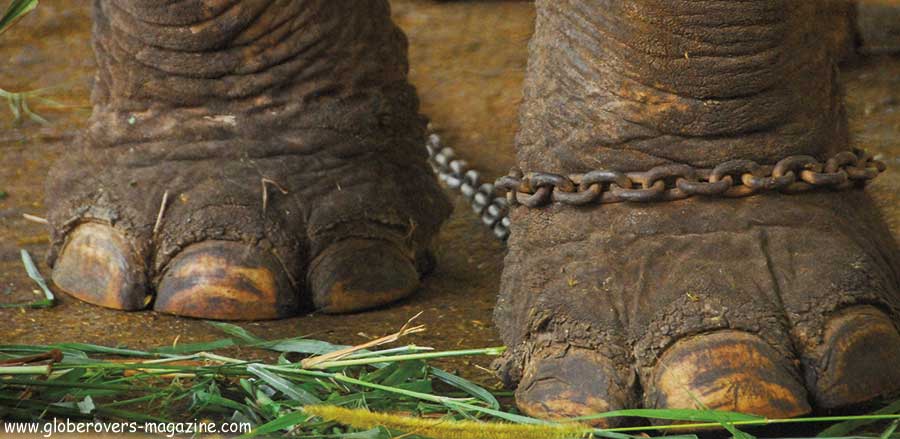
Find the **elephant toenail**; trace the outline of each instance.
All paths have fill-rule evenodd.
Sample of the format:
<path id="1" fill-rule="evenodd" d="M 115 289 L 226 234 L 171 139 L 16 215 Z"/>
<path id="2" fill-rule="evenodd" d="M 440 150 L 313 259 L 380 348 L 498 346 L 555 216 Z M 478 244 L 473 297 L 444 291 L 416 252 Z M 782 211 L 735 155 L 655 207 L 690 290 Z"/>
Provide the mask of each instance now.
<path id="1" fill-rule="evenodd" d="M 419 287 L 419 277 L 412 258 L 401 251 L 397 245 L 381 240 L 351 238 L 334 243 L 322 252 L 312 263 L 308 279 L 316 308 L 327 313 L 342 313 L 358 311 L 372 308 L 390 303 L 412 294 Z"/>
<path id="2" fill-rule="evenodd" d="M 776 418 L 794 417 L 808 413 L 811 409 L 806 398 L 806 391 L 795 372 L 782 355 L 757 336 L 742 331 L 727 330 L 703 334 L 678 341 L 664 353 L 658 362 L 645 392 L 645 406 L 653 408 L 689 408 L 707 407 L 711 409 L 732 411 Z"/>
<path id="3" fill-rule="evenodd" d="M 298 297 L 282 267 L 272 255 L 243 243 L 228 241 L 205 241 L 188 247 L 176 256 L 168 265 L 161 278 L 154 307 L 155 311 L 191 317 L 226 320 L 256 320 L 281 318 L 296 314 L 299 307 Z"/>
<path id="4" fill-rule="evenodd" d="M 132 246 L 120 232 L 108 225 L 97 223 L 85 223 L 80 225 L 69 234 L 59 256 L 55 262 L 51 276 L 55 285 L 64 292 L 86 302 L 110 308 L 125 310 L 137 310 L 146 307 L 146 276 L 143 263 L 135 253 Z"/>
<path id="5" fill-rule="evenodd" d="M 546 419 L 565 418 L 591 415 L 629 407 L 633 405 L 634 394 L 633 387 L 635 380 L 632 373 L 625 373 L 615 368 L 610 360 L 593 351 L 570 347 L 558 353 L 538 359 L 532 359 L 525 371 L 516 393 L 516 403 L 520 410 L 531 416 Z M 600 418 L 588 422 L 603 429 L 619 424 L 619 420 L 615 418 Z"/>
<path id="6" fill-rule="evenodd" d="M 880 310 L 872 306 L 856 306 L 845 310 L 832 317 L 826 327 L 823 345 L 815 365 L 810 370 L 814 372 L 808 379 L 813 399 L 817 406 L 827 409 L 841 407 L 868 401 L 880 397 L 890 397 L 900 393 L 900 334 L 888 316 Z"/>

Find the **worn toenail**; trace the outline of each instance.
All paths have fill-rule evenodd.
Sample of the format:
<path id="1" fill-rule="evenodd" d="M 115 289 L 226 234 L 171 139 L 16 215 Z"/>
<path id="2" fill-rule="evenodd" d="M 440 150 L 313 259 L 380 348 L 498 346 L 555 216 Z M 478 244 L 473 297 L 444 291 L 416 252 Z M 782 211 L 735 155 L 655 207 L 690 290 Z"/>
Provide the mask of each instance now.
<path id="1" fill-rule="evenodd" d="M 146 307 L 146 278 L 144 263 L 138 258 L 129 242 L 119 231 L 108 225 L 97 223 L 84 223 L 69 233 L 60 254 L 53 267 L 52 280 L 57 287 L 68 294 L 86 302 L 110 308 L 125 310 L 136 310 Z"/>
<path id="2" fill-rule="evenodd" d="M 297 313 L 299 305 L 298 298 L 283 269 L 273 256 L 242 243 L 229 241 L 206 241 L 190 246 L 177 255 L 169 264 L 161 278 L 154 307 L 156 311 L 184 316 L 213 319 L 232 320 L 254 320 L 284 318 Z"/>
<path id="3" fill-rule="evenodd" d="M 405 254 L 394 244 L 382 240 L 360 239 L 353 238 L 340 241 L 330 246 L 319 255 L 310 266 L 309 282 L 316 308 L 327 313 L 343 313 L 363 310 L 387 304 L 412 294 L 419 286 L 419 276 L 411 258 Z"/>
<path id="4" fill-rule="evenodd" d="M 658 362 L 645 392 L 645 406 L 660 408 L 697 408 L 703 406 L 713 409 L 726 410 L 777 418 L 792 417 L 808 413 L 811 409 L 806 399 L 806 391 L 796 374 L 783 356 L 757 336 L 742 331 L 727 330 L 703 334 L 678 341 L 664 353 Z"/>
<path id="5" fill-rule="evenodd" d="M 872 306 L 856 306 L 842 311 L 832 317 L 826 327 L 823 344 L 818 360 L 812 370 L 816 372 L 808 378 L 813 399 L 817 406 L 828 409 L 859 403 L 881 397 L 893 396 L 900 392 L 900 335 L 889 317 L 882 311 Z"/>
<path id="6" fill-rule="evenodd" d="M 618 371 L 608 359 L 593 351 L 570 347 L 547 357 L 532 359 L 525 371 L 516 393 L 516 403 L 520 410 L 531 416 L 548 419 L 584 416 L 625 408 L 633 404 L 634 394 L 633 387 L 635 380 L 633 373 Z M 619 424 L 619 420 L 614 418 L 601 418 L 589 422 L 595 426 L 604 428 Z"/>

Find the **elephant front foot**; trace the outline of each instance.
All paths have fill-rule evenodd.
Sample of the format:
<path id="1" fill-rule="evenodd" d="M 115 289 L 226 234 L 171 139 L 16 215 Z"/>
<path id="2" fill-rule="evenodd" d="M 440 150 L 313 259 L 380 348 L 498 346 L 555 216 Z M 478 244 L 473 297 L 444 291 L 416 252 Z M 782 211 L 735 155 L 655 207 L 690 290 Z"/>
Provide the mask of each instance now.
<path id="1" fill-rule="evenodd" d="M 510 384 L 517 382 L 516 402 L 526 414 L 544 418 L 580 416 L 624 408 L 714 408 L 780 418 L 862 404 L 900 394 L 900 335 L 897 324 L 900 307 L 896 257 L 891 236 L 863 191 L 794 195 L 772 194 L 732 200 L 692 199 L 651 204 L 610 204 L 586 208 L 555 205 L 540 209 L 518 208 L 513 214 L 513 227 L 495 319 L 511 351 L 496 365 Z M 599 425 L 610 426 L 616 419 L 598 420 Z"/>
<path id="2" fill-rule="evenodd" d="M 66 153 L 51 173 L 48 184 L 54 240 L 51 254 L 53 282 L 59 289 L 83 301 L 115 309 L 137 310 L 149 307 L 161 312 L 200 318 L 246 320 L 281 318 L 314 308 L 324 312 L 350 312 L 380 306 L 410 295 L 418 286 L 420 275 L 429 268 L 428 246 L 439 224 L 448 213 L 448 204 L 423 161 L 400 160 L 390 148 L 419 152 L 418 136 L 362 140 L 341 134 L 303 131 L 278 135 L 266 141 L 222 141 L 214 148 L 204 143 L 151 143 L 109 148 L 101 154 L 89 146 Z M 341 157 L 328 152 L 358 150 L 360 154 Z"/>
<path id="3" fill-rule="evenodd" d="M 426 163 L 424 120 L 418 113 L 418 97 L 407 79 L 406 39 L 391 20 L 389 4 L 382 0 L 355 2 L 352 8 L 334 1 L 248 2 L 183 1 L 176 7 L 112 0 L 94 2 L 93 45 L 98 63 L 90 125 L 56 163 L 48 178 L 47 195 L 52 238 L 50 257 L 53 281 L 60 289 L 86 302 L 129 311 L 151 306 L 157 311 L 192 317 L 220 319 L 264 319 L 284 317 L 312 307 L 325 312 L 349 312 L 379 306 L 409 295 L 419 285 L 419 275 L 428 269 L 428 245 L 451 209 Z"/>

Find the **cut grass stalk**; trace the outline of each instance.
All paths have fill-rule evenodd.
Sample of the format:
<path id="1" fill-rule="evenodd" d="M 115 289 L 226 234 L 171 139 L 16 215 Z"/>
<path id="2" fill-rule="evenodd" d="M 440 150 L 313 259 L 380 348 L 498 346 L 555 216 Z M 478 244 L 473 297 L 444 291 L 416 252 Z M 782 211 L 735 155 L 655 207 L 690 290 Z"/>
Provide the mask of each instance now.
<path id="1" fill-rule="evenodd" d="M 25 220 L 41 224 L 47 225 L 50 223 L 47 219 L 33 215 L 25 213 L 23 213 L 22 216 Z"/>
<path id="2" fill-rule="evenodd" d="M 310 369 L 325 369 L 364 365 L 369 365 L 377 363 L 394 362 L 463 356 L 483 355 L 498 356 L 502 354 L 507 348 L 502 346 L 496 347 L 435 352 L 407 354 L 403 355 L 381 356 L 372 356 L 364 358 L 360 358 L 321 362 L 316 364 Z"/>
<path id="3" fill-rule="evenodd" d="M 420 312 L 408 320 L 396 333 L 381 337 L 362 344 L 333 351 L 320 355 L 304 359 L 300 363 L 302 367 L 310 369 L 315 368 L 322 363 L 340 360 L 355 353 L 366 350 L 370 348 L 394 342 L 404 336 L 424 331 L 426 326 L 421 325 L 410 327 L 411 322 L 423 314 Z"/>
<path id="4" fill-rule="evenodd" d="M 52 369 L 51 365 L 41 365 L 37 366 L 0 366 L 0 375 L 49 375 Z"/>
<path id="5" fill-rule="evenodd" d="M 18 384 L 30 386 L 47 387 L 54 387 L 70 389 L 84 389 L 107 390 L 113 390 L 133 392 L 146 391 L 152 391 L 157 390 L 153 387 L 141 386 L 133 386 L 97 383 L 62 382 L 46 381 L 28 380 L 11 378 L 2 380 L 3 384 Z M 1 369 L 0 374 L 4 374 Z"/>
<path id="6" fill-rule="evenodd" d="M 367 358 L 382 355 L 389 355 L 411 353 L 416 353 L 426 351 L 434 351 L 435 348 L 412 345 L 380 350 L 378 351 L 371 351 L 359 352 L 346 356 L 345 359 L 352 359 Z"/>

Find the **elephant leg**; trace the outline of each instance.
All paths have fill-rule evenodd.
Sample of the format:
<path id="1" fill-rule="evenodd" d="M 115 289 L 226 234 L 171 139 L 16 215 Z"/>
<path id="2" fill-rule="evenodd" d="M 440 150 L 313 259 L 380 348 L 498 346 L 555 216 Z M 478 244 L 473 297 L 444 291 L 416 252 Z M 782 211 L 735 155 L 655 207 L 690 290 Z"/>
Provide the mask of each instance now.
<path id="1" fill-rule="evenodd" d="M 828 30 L 820 34 L 833 45 L 839 61 L 851 61 L 863 56 L 885 54 L 894 54 L 900 52 L 900 0 L 824 0 L 819 2 L 821 10 L 819 28 Z"/>
<path id="2" fill-rule="evenodd" d="M 392 22 L 387 0 L 354 1 L 352 7 L 328 0 L 278 1 L 193 0 L 176 2 L 95 1 L 93 43 L 98 65 L 90 125 L 54 165 L 46 184 L 52 239 L 50 257 L 53 282 L 62 290 L 84 301 L 116 309 L 135 310 L 150 307 L 165 313 L 216 319 L 260 319 L 284 317 L 312 307 L 327 312 L 348 312 L 382 305 L 412 293 L 429 264 L 428 246 L 450 207 L 428 168 L 423 150 L 425 119 L 419 114 L 416 92 L 407 80 L 406 38 Z"/>
<path id="3" fill-rule="evenodd" d="M 860 52 L 864 54 L 895 54 L 900 52 L 900 0 L 855 0 L 852 12 L 855 24 L 853 28 Z"/>
<path id="4" fill-rule="evenodd" d="M 496 366 L 510 384 L 518 382 L 516 401 L 524 412 L 543 417 L 570 416 L 630 407 L 691 408 L 696 404 L 774 417 L 796 416 L 818 409 L 839 408 L 897 394 L 900 389 L 900 320 L 897 245 L 868 197 L 861 189 L 838 192 L 820 191 L 794 195 L 771 193 L 736 199 L 696 197 L 670 202 L 593 204 L 577 207 L 559 203 L 537 208 L 515 207 L 495 321 L 510 351 Z M 819 26 L 830 12 L 818 2 L 760 0 L 733 2 L 539 0 L 517 136 L 517 165 L 523 170 L 570 175 L 599 169 L 635 172 L 670 163 L 709 169 L 728 160 L 744 159 L 770 165 L 789 155 L 810 155 L 821 161 L 850 147 L 836 64 L 838 48 Z"/>

